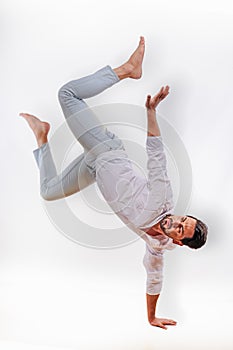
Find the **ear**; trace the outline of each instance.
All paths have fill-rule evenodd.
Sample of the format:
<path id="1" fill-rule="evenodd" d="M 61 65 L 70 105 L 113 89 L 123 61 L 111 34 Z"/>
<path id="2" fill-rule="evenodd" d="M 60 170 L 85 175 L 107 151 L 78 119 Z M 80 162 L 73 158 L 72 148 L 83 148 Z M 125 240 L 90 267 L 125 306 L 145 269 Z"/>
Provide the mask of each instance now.
<path id="1" fill-rule="evenodd" d="M 183 243 L 180 241 L 173 239 L 173 243 L 178 245 L 183 246 Z"/>

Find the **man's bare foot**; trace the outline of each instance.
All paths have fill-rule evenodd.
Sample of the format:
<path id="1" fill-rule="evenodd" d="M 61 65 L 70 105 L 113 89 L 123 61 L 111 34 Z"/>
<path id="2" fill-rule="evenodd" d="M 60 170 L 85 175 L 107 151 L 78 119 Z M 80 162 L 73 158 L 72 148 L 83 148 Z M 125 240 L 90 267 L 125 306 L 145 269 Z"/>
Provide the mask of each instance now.
<path id="1" fill-rule="evenodd" d="M 130 72 L 130 77 L 134 79 L 138 79 L 141 78 L 142 74 L 142 63 L 144 55 L 145 49 L 145 40 L 143 36 L 142 37 L 141 35 L 139 44 L 137 48 L 126 63 Z"/>
<path id="2" fill-rule="evenodd" d="M 50 129 L 50 124 L 46 122 L 41 121 L 40 119 L 32 115 L 25 113 L 20 113 L 19 115 L 23 117 L 28 123 L 30 127 L 34 133 L 36 137 L 38 146 L 39 148 L 43 144 L 48 142 L 47 137 L 48 133 Z"/>
<path id="3" fill-rule="evenodd" d="M 140 36 L 140 40 L 139 44 L 137 48 L 130 57 L 127 62 L 122 65 L 119 67 L 114 69 L 114 70 L 120 79 L 129 78 L 137 79 L 141 78 L 142 74 L 142 63 L 144 55 L 145 49 L 145 40 L 143 36 Z"/>

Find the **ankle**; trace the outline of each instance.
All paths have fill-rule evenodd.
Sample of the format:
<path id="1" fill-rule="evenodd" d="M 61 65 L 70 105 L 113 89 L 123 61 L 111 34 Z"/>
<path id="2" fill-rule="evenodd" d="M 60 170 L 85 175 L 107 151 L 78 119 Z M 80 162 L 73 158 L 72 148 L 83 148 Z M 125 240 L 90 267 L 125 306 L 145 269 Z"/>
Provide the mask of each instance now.
<path id="1" fill-rule="evenodd" d="M 113 69 L 119 78 L 120 80 L 124 80 L 123 79 L 131 77 L 132 69 L 133 71 L 133 66 L 130 64 L 126 63 L 121 66 Z"/>
<path id="2" fill-rule="evenodd" d="M 39 138 L 37 138 L 37 142 L 39 148 L 40 147 L 44 144 L 48 142 L 47 136 L 43 136 Z"/>

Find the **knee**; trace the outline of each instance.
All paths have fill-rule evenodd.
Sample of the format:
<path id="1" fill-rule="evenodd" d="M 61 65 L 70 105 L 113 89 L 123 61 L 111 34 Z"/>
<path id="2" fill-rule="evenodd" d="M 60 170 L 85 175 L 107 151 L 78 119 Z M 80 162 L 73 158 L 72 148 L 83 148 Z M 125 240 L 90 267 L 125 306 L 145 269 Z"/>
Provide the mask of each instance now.
<path id="1" fill-rule="evenodd" d="M 67 96 L 67 90 L 66 85 L 62 86 L 58 91 L 58 99 L 61 104 Z"/>
<path id="2" fill-rule="evenodd" d="M 70 84 L 68 83 L 64 85 L 58 90 L 58 98 L 60 103 L 64 102 L 66 99 L 72 96 L 73 96 L 72 90 Z"/>
<path id="3" fill-rule="evenodd" d="M 53 198 L 46 193 L 44 192 L 40 192 L 41 197 L 45 200 L 47 201 L 51 201 L 55 199 Z"/>
<path id="4" fill-rule="evenodd" d="M 47 186 L 46 185 L 42 185 L 44 186 L 41 186 L 40 190 L 40 194 L 43 199 L 47 201 L 52 201 L 56 199 L 58 199 L 53 195 L 51 194 Z"/>

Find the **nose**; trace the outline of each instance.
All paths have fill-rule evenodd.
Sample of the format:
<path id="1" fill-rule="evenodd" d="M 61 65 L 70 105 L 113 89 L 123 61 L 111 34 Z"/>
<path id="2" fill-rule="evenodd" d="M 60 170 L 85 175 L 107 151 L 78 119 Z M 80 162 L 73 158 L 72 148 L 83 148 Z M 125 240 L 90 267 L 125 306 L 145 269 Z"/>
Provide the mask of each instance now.
<path id="1" fill-rule="evenodd" d="M 174 228 L 178 228 L 182 227 L 182 224 L 180 222 L 176 222 L 173 224 Z"/>

